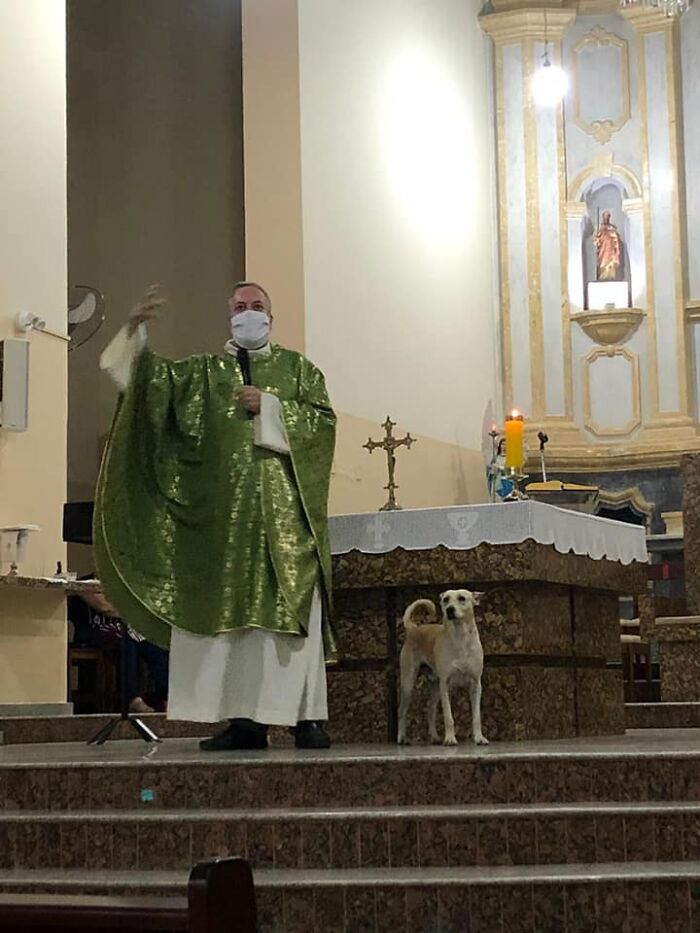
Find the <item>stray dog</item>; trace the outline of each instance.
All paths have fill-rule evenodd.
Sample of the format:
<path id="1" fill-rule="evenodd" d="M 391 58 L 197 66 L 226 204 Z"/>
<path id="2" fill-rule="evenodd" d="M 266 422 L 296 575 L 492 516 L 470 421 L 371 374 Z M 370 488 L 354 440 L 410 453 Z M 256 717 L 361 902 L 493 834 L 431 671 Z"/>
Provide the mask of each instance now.
<path id="1" fill-rule="evenodd" d="M 431 694 L 429 708 L 429 726 L 431 742 L 439 743 L 436 725 L 437 705 L 441 702 L 444 720 L 444 745 L 453 746 L 457 744 L 449 693 L 451 684 L 469 682 L 472 715 L 472 735 L 474 743 L 480 745 L 488 744 L 481 727 L 481 680 L 483 668 L 483 651 L 474 616 L 474 606 L 478 604 L 483 594 L 463 589 L 446 591 L 439 596 L 443 620 L 442 624 L 417 625 L 412 619 L 417 609 L 427 609 L 434 620 L 438 616 L 433 601 L 425 599 L 415 601 L 405 611 L 403 621 L 406 631 L 406 639 L 400 655 L 400 698 L 398 744 L 406 744 L 406 720 L 411 697 L 421 665 L 426 665 L 431 671 Z"/>

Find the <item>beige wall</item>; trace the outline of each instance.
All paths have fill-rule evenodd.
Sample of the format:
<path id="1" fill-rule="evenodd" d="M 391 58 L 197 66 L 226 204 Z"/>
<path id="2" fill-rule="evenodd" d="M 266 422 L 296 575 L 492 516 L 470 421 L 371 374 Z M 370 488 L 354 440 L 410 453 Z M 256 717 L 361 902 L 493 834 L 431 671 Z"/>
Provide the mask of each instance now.
<path id="1" fill-rule="evenodd" d="M 441 0 L 428 8 L 422 0 L 298 0 L 243 0 L 244 72 L 257 80 L 244 80 L 244 111 L 246 115 L 246 224 L 249 262 L 269 276 L 281 267 L 294 285 L 277 295 L 277 336 L 285 339 L 280 322 L 304 300 L 304 334 L 296 322 L 289 327 L 292 340 L 303 336 L 306 353 L 324 369 L 340 419 L 331 508 L 336 512 L 378 508 L 386 481 L 383 457 L 360 449 L 370 430 L 375 438 L 387 413 L 420 441 L 399 459 L 400 500 L 405 506 L 438 505 L 481 500 L 485 494 L 481 448 L 483 413 L 496 391 L 496 338 L 493 287 L 492 125 L 485 40 L 477 23 L 478 4 Z M 277 174 L 283 153 L 286 158 L 284 180 L 291 197 L 279 197 Z M 262 122 L 276 149 L 259 159 Z M 295 278 L 303 263 L 303 289 Z"/>
<path id="2" fill-rule="evenodd" d="M 298 25 L 296 0 L 249 0 L 243 3 L 243 70 L 246 232 L 246 276 L 264 283 L 272 295 L 275 308 L 275 340 L 303 352 L 305 339 L 301 171 Z"/>
<path id="3" fill-rule="evenodd" d="M 93 284 L 106 295 L 107 322 L 96 339 L 70 355 L 69 490 L 71 499 L 92 498 L 101 440 L 109 426 L 116 395 L 108 380 L 98 372 L 98 355 L 122 323 L 130 307 L 149 283 L 160 282 L 170 302 L 160 324 L 152 329 L 152 343 L 157 350 L 173 357 L 219 349 L 226 338 L 226 301 L 232 284 L 244 273 L 240 2 L 233 0 L 69 0 L 68 11 L 69 274 L 71 284 Z"/>
<path id="4" fill-rule="evenodd" d="M 4 0 L 0 8 L 0 86 L 12 92 L 3 94 L 0 103 L 0 177 L 2 184 L 3 223 L 0 229 L 0 338 L 14 336 L 12 319 L 19 310 L 33 311 L 46 319 L 48 327 L 65 331 L 66 261 L 65 43 L 64 4 L 58 0 Z M 20 522 L 38 524 L 42 530 L 33 536 L 23 571 L 35 574 L 51 573 L 65 554 L 61 538 L 61 520 L 66 484 L 66 344 L 44 335 L 30 337 L 30 426 L 27 432 L 14 434 L 0 429 L 0 525 Z M 65 702 L 66 634 L 64 599 L 60 596 L 27 592 L 13 595 L 0 589 L 0 703 Z"/>

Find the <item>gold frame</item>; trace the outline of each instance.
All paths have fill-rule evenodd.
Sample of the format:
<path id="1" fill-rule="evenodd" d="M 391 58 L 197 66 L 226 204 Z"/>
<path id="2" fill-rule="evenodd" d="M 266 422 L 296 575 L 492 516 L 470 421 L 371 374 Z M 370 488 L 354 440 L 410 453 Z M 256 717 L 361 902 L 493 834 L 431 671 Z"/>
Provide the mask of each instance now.
<path id="1" fill-rule="evenodd" d="M 577 174 L 569 184 L 567 197 L 570 204 L 579 202 L 588 181 L 604 177 L 615 178 L 630 189 L 629 199 L 643 199 L 643 188 L 642 183 L 634 172 L 624 164 L 611 162 L 606 175 L 602 173 L 607 170 L 602 168 L 600 160 L 594 160 Z"/>
<path id="2" fill-rule="evenodd" d="M 577 126 L 603 146 L 607 144 L 615 134 L 627 124 L 631 118 L 630 76 L 629 69 L 629 48 L 627 40 L 615 33 L 610 32 L 601 26 L 595 26 L 591 31 L 582 37 L 572 50 L 573 62 L 572 74 L 573 82 L 572 90 L 574 121 Z M 591 47 L 596 48 L 611 47 L 620 49 L 621 59 L 620 63 L 622 103 L 623 112 L 617 120 L 601 119 L 589 122 L 583 119 L 581 112 L 581 100 L 579 89 L 581 84 L 579 76 L 579 56 L 583 50 Z"/>
<path id="3" fill-rule="evenodd" d="M 619 346 L 597 347 L 591 350 L 581 361 L 582 390 L 583 400 L 583 420 L 585 428 L 597 437 L 612 437 L 627 436 L 641 426 L 641 390 L 639 360 L 638 356 L 627 349 Z M 591 386 L 591 368 L 597 359 L 604 358 L 624 357 L 631 365 L 632 387 L 632 402 L 633 410 L 632 417 L 624 426 L 617 428 L 605 428 L 599 425 L 593 420 L 592 411 Z"/>

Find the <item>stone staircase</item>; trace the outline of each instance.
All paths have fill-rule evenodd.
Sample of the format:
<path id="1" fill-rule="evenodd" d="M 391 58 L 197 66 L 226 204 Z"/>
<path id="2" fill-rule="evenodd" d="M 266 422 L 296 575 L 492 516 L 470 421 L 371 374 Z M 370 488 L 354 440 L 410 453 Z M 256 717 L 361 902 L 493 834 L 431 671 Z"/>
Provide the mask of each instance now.
<path id="1" fill-rule="evenodd" d="M 254 865 L 262 931 L 448 931 L 498 933 L 553 931 L 692 931 L 700 928 L 700 732 L 641 733 L 610 739 L 453 749 L 368 747 L 336 748 L 320 755 L 281 748 L 266 753 L 202 756 L 193 740 L 172 740 L 155 750 L 134 742 L 115 742 L 101 750 L 68 744 L 5 747 L 0 756 L 0 892 L 31 892 L 160 895 L 183 894 L 189 869 L 196 860 L 226 854 L 245 855 Z"/>

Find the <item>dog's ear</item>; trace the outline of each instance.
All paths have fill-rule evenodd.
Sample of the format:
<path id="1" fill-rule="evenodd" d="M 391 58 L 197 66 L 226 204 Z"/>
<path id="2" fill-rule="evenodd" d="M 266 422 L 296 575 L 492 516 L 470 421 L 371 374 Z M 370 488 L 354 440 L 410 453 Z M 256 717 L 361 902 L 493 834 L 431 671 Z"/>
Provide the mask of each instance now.
<path id="1" fill-rule="evenodd" d="M 472 594 L 472 598 L 474 605 L 479 605 L 483 598 L 487 595 L 483 592 L 475 591 Z"/>

